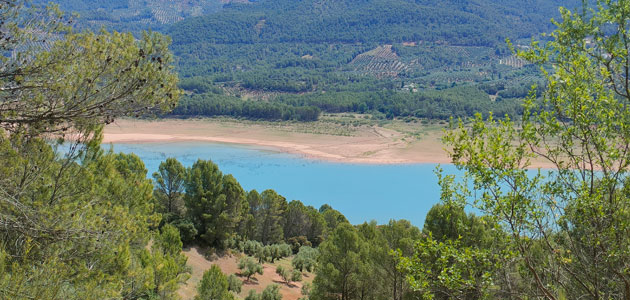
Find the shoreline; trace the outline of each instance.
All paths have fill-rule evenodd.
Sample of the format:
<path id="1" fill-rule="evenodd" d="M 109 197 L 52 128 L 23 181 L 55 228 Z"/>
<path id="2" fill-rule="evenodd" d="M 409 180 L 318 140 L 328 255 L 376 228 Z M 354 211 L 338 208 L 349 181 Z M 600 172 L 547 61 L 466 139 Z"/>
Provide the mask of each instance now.
<path id="1" fill-rule="evenodd" d="M 337 135 L 322 133 L 310 133 L 300 132 L 291 127 L 278 127 L 261 124 L 244 124 L 235 120 L 195 119 L 184 120 L 176 119 L 164 119 L 155 121 L 131 120 L 119 120 L 105 128 L 103 143 L 152 143 L 175 142 L 201 142 L 244 145 L 267 150 L 272 149 L 281 152 L 302 156 L 308 159 L 321 160 L 326 162 L 372 164 L 419 164 L 423 163 L 442 164 L 451 163 L 440 142 L 441 132 L 435 130 L 418 140 L 411 140 L 403 134 L 394 130 L 373 126 L 364 126 L 357 129 L 353 135 Z"/>
<path id="2" fill-rule="evenodd" d="M 434 164 L 453 164 L 440 140 L 443 131 L 434 129 L 426 130 L 421 138 L 411 138 L 403 132 L 375 125 L 363 126 L 353 129 L 352 134 L 337 135 L 324 132 L 313 133 L 304 129 L 318 124 L 302 123 L 279 123 L 247 122 L 231 119 L 163 119 L 151 121 L 122 119 L 105 127 L 103 143 L 116 143 L 127 144 L 195 142 L 239 145 L 267 151 L 275 151 L 299 156 L 311 160 L 319 160 L 324 162 L 375 165 Z M 550 163 L 535 159 L 527 169 L 551 169 L 555 167 Z M 422 130 L 422 125 L 415 125 Z"/>
<path id="3" fill-rule="evenodd" d="M 270 151 L 295 155 L 311 160 L 318 160 L 326 162 L 360 164 L 440 164 L 451 164 L 451 162 L 446 156 L 442 159 L 419 159 L 415 160 L 390 158 L 392 159 L 380 159 L 349 157 L 344 156 L 311 149 L 302 149 L 301 145 L 286 143 L 282 145 L 257 141 L 237 140 L 207 137 L 182 137 L 167 135 L 149 134 L 139 137 L 136 135 L 130 138 L 126 136 L 128 134 L 108 134 L 103 141 L 104 144 L 114 143 L 119 144 L 140 144 L 161 143 L 194 142 L 228 145 L 234 145 L 251 148 L 263 151 Z"/>

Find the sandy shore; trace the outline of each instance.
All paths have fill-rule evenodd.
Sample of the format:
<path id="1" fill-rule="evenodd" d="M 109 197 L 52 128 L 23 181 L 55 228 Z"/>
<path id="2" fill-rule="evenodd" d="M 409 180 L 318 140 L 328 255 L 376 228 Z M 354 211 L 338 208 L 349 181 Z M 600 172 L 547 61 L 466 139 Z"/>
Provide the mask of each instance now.
<path id="1" fill-rule="evenodd" d="M 197 141 L 250 145 L 270 148 L 311 158 L 337 162 L 385 164 L 420 163 L 450 163 L 440 141 L 441 131 L 437 130 L 429 131 L 421 139 L 410 138 L 398 131 L 375 126 L 361 126 L 353 130 L 352 134 L 343 136 L 319 133 L 307 133 L 292 127 L 294 125 L 271 126 L 263 124 L 207 119 L 180 120 L 175 118 L 155 121 L 119 120 L 105 128 L 104 143 L 135 143 Z M 303 123 L 299 126 L 310 126 Z"/>

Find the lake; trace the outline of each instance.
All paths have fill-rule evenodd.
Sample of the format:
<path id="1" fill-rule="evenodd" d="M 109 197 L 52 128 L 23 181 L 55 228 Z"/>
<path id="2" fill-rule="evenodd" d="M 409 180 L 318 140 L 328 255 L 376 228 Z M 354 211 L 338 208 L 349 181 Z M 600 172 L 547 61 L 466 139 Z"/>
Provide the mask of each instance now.
<path id="1" fill-rule="evenodd" d="M 144 160 L 150 176 L 167 157 L 175 157 L 188 168 L 198 159 L 213 160 L 224 174 L 233 174 L 245 190 L 255 189 L 261 192 L 266 189 L 273 189 L 289 200 L 300 200 L 306 205 L 311 205 L 317 208 L 323 204 L 328 204 L 341 212 L 354 224 L 375 220 L 380 224 L 386 223 L 391 219 L 407 219 L 417 226 L 422 227 L 426 214 L 433 205 L 439 202 L 440 191 L 434 171 L 437 164 L 427 164 L 379 165 L 335 163 L 309 159 L 296 155 L 271 150 L 231 144 L 220 144 L 201 142 L 174 142 L 170 143 L 114 144 L 114 152 L 134 153 Z M 442 165 L 445 173 L 452 174 L 458 172 L 453 165 Z M 108 145 L 103 146 L 108 149 Z"/>

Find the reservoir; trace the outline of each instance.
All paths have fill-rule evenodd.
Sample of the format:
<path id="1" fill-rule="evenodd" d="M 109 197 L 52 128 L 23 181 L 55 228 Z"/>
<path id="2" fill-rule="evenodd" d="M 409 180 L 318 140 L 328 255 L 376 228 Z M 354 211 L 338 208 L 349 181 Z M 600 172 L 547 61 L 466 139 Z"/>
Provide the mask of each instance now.
<path id="1" fill-rule="evenodd" d="M 343 213 L 351 223 L 357 224 L 373 220 L 380 224 L 386 223 L 391 219 L 406 219 L 422 229 L 426 214 L 433 205 L 439 202 L 440 190 L 435 172 L 437 164 L 391 164 L 387 165 L 334 163 L 310 159 L 298 155 L 247 146 L 201 142 L 179 142 L 142 143 L 138 144 L 122 143 L 112 145 L 115 152 L 134 153 L 144 161 L 149 176 L 158 169 L 159 164 L 170 156 L 178 159 L 184 166 L 189 167 L 198 159 L 211 160 L 216 163 L 224 174 L 232 174 L 247 191 L 255 189 L 261 192 L 266 189 L 273 189 L 288 200 L 300 200 L 305 204 L 318 208 L 323 204 L 328 204 Z M 451 165 L 442 165 L 445 174 L 460 173 Z M 109 149 L 110 145 L 102 145 L 105 150 Z"/>

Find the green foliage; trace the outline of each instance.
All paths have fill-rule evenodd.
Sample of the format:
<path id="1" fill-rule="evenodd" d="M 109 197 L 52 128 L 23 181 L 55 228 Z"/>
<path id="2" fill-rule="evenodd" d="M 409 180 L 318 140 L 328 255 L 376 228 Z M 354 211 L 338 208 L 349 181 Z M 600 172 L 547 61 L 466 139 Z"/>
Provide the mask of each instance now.
<path id="1" fill-rule="evenodd" d="M 303 299 L 308 299 L 309 293 L 310 295 L 311 287 L 312 287 L 311 283 L 305 282 L 302 286 L 301 290 L 301 294 L 306 297 L 300 298 Z"/>
<path id="2" fill-rule="evenodd" d="M 291 272 L 283 267 L 284 266 L 277 266 L 276 270 L 276 274 L 277 274 L 284 280 L 287 285 L 290 285 L 291 279 Z"/>
<path id="3" fill-rule="evenodd" d="M 420 238 L 420 232 L 418 228 L 413 226 L 406 220 L 392 221 L 385 225 L 377 226 L 375 222 L 367 223 L 354 227 L 346 223 L 341 223 L 320 246 L 318 255 L 316 250 L 304 246 L 294 259 L 295 270 L 299 270 L 299 265 L 302 261 L 302 255 L 317 256 L 316 276 L 313 282 L 313 288 L 308 294 L 310 299 L 335 299 L 340 296 L 344 299 L 406 299 L 416 296 L 405 279 L 405 274 L 397 268 L 400 257 L 395 257 L 391 253 L 396 252 L 405 257 L 411 257 L 413 253 L 413 246 L 416 240 Z"/>
<path id="4" fill-rule="evenodd" d="M 432 235 L 435 240 L 440 241 L 450 240 L 454 241 L 459 240 L 463 245 L 470 246 L 476 246 L 482 248 L 488 248 L 495 247 L 494 243 L 497 237 L 492 235 L 493 227 L 493 221 L 478 217 L 473 214 L 466 214 L 464 209 L 452 203 L 445 204 L 437 204 L 433 206 L 427 214 L 423 231 L 425 235 Z"/>
<path id="5" fill-rule="evenodd" d="M 254 217 L 255 223 L 254 228 L 255 226 L 255 239 L 266 245 L 278 243 L 283 240 L 282 220 L 282 216 L 287 204 L 285 198 L 279 195 L 273 190 L 265 190 L 261 195 L 256 192 L 251 192 L 247 199 L 250 206 L 250 214 Z"/>
<path id="6" fill-rule="evenodd" d="M 249 240 L 244 243 L 243 250 L 244 253 L 251 256 L 255 256 L 264 246 L 260 242 L 251 240 Z"/>
<path id="7" fill-rule="evenodd" d="M 184 97 L 172 114 L 179 116 L 215 116 L 224 115 L 254 119 L 312 121 L 317 120 L 321 111 L 332 113 L 348 112 L 361 113 L 381 113 L 389 118 L 411 116 L 436 119 L 447 119 L 453 116 L 458 117 L 470 116 L 477 112 L 493 111 L 501 115 L 506 114 L 515 115 L 521 112 L 521 100 L 512 98 L 502 101 L 492 102 L 487 94 L 476 87 L 468 86 L 451 88 L 438 91 L 425 91 L 414 93 L 408 93 L 393 91 L 391 87 L 387 90 L 369 91 L 369 84 L 365 82 L 365 87 L 355 91 L 327 91 L 323 93 L 312 93 L 296 95 L 279 95 L 270 102 L 243 100 L 231 96 L 204 94 Z"/>
<path id="8" fill-rule="evenodd" d="M 330 208 L 325 210 L 321 213 L 325 222 L 327 226 L 328 231 L 333 231 L 340 225 L 346 223 L 344 224 L 349 224 L 348 220 L 345 217 L 345 216 L 335 209 Z"/>
<path id="9" fill-rule="evenodd" d="M 263 290 L 262 295 L 260 299 L 263 300 L 280 300 L 283 298 L 282 297 L 279 290 L 280 289 L 278 285 L 274 284 L 268 286 Z"/>
<path id="10" fill-rule="evenodd" d="M 176 159 L 168 159 L 160 165 L 160 171 L 154 174 L 154 179 L 158 184 L 155 193 L 158 200 L 158 210 L 164 213 L 163 223 L 168 223 L 178 228 L 184 243 L 189 244 L 198 241 L 221 249 L 234 248 L 258 259 L 260 263 L 267 261 L 272 261 L 289 256 L 302 245 L 317 245 L 323 240 L 326 230 L 326 218 L 314 208 L 305 206 L 299 201 L 293 201 L 288 205 L 285 199 L 272 190 L 267 190 L 260 194 L 255 190 L 245 193 L 236 179 L 230 175 L 223 175 L 216 165 L 210 161 L 198 160 L 190 169 L 184 169 Z M 338 221 L 347 222 L 344 216 L 336 210 L 329 210 L 328 217 Z M 183 198 L 186 212 L 179 204 Z M 168 213 L 169 204 L 174 211 Z M 283 241 L 289 241 L 292 245 L 288 245 Z M 290 235 L 285 237 L 284 230 Z"/>
<path id="11" fill-rule="evenodd" d="M 429 236 L 417 242 L 414 255 L 410 258 L 401 257 L 399 268 L 407 274 L 407 279 L 412 289 L 421 293 L 424 299 L 477 299 L 486 298 L 488 289 L 492 284 L 492 274 L 496 269 L 492 262 L 492 258 L 489 254 L 490 251 L 472 247 L 462 246 L 459 240 L 452 240 L 448 239 L 444 242 L 438 242 Z"/>
<path id="12" fill-rule="evenodd" d="M 294 270 L 291 271 L 291 275 L 290 280 L 291 281 L 297 282 L 302 280 L 302 272 L 294 269 Z"/>
<path id="13" fill-rule="evenodd" d="M 540 100 L 533 93 L 526 101 L 522 122 L 517 123 L 508 119 L 499 122 L 492 117 L 477 116 L 470 126 L 460 125 L 444 139 L 451 148 L 452 161 L 467 172 L 466 178 L 478 190 L 473 205 L 502 227 L 508 235 L 508 249 L 514 253 L 517 266 L 523 279 L 520 285 L 503 285 L 508 293 L 549 299 L 608 298 L 630 297 L 628 236 L 629 228 L 627 220 L 630 203 L 627 196 L 628 152 L 624 150 L 629 144 L 628 78 L 627 29 L 629 3 L 625 1 L 598 1 L 594 9 L 586 7 L 575 12 L 562 9 L 562 21 L 555 23 L 559 28 L 550 35 L 551 41 L 543 45 L 534 41 L 530 50 L 518 54 L 538 64 L 548 84 Z M 450 200 L 461 202 L 473 195 L 464 182 L 457 185 L 452 177 L 442 177 L 443 194 Z M 551 166 L 550 171 L 526 171 L 535 156 Z"/>
<path id="14" fill-rule="evenodd" d="M 186 189 L 185 201 L 188 213 L 199 234 L 200 239 L 209 245 L 225 249 L 223 242 L 237 234 L 239 224 L 246 209 L 245 194 L 239 183 L 230 175 L 224 176 L 215 164 L 211 161 L 197 160 L 190 169 L 185 183 Z"/>
<path id="15" fill-rule="evenodd" d="M 319 117 L 322 110 L 318 107 L 309 105 L 307 106 L 294 106 L 276 102 L 272 103 L 257 101 L 248 101 L 228 96 L 212 94 L 207 93 L 202 95 L 194 95 L 183 99 L 172 114 L 179 116 L 229 116 L 272 121 L 286 120 L 307 121 L 316 121 Z"/>
<path id="16" fill-rule="evenodd" d="M 260 295 L 255 293 L 257 292 L 253 289 L 251 289 L 248 293 L 248 294 L 245 298 L 245 300 L 260 300 Z"/>
<path id="17" fill-rule="evenodd" d="M 368 282 L 362 282 L 361 277 L 361 273 L 365 270 L 367 261 L 367 246 L 360 236 L 355 228 L 349 224 L 341 223 L 333 232 L 320 246 L 320 252 L 318 266 L 315 271 L 316 276 L 313 282 L 313 290 L 311 296 L 312 299 L 329 299 L 334 295 L 341 295 L 341 299 L 357 299 L 362 285 Z"/>
<path id="18" fill-rule="evenodd" d="M 314 270 L 317 264 L 317 260 L 319 253 L 317 249 L 306 246 L 302 246 L 297 254 L 292 261 L 292 266 L 296 269 L 300 271 L 306 270 L 306 271 L 310 272 Z"/>
<path id="19" fill-rule="evenodd" d="M 180 219 L 176 219 L 170 223 L 177 228 L 180 233 L 181 239 L 184 244 L 187 245 L 193 242 L 196 237 L 198 232 L 191 220 L 186 218 L 182 218 Z"/>
<path id="20" fill-rule="evenodd" d="M 112 0 L 108 1 L 79 0 L 60 0 L 55 2 L 60 4 L 61 8 L 65 11 L 79 14 L 78 20 L 80 28 L 86 28 L 98 30 L 105 26 L 108 30 L 115 30 L 121 32 L 132 31 L 130 32 L 139 33 L 144 30 L 165 30 L 169 25 L 188 17 L 192 17 L 215 12 L 221 9 L 221 3 L 217 1 L 207 0 L 202 0 L 194 2 L 178 1 L 157 1 L 153 0 L 145 1 Z M 50 1 L 42 0 L 32 0 L 33 4 L 46 5 Z"/>
<path id="21" fill-rule="evenodd" d="M 178 100 L 177 76 L 172 71 L 172 56 L 168 49 L 168 39 L 156 33 L 144 33 L 140 39 L 135 39 L 131 34 L 102 32 L 96 34 L 89 32 L 76 33 L 62 26 L 65 19 L 55 9 L 44 9 L 38 14 L 34 8 L 25 8 L 23 0 L 0 7 L 0 15 L 5 22 L 1 25 L 3 34 L 11 37 L 0 42 L 0 48 L 3 53 L 15 53 L 10 56 L 3 55 L 0 59 L 4 67 L 0 72 L 0 123 L 5 130 L 27 130 L 34 134 L 66 131 L 70 129 L 84 129 L 111 122 L 118 117 L 152 114 L 174 107 Z"/>
<path id="22" fill-rule="evenodd" d="M 297 253 L 302 246 L 312 246 L 312 243 L 305 237 L 307 236 L 299 236 L 295 237 L 296 236 L 287 239 L 293 253 Z"/>
<path id="23" fill-rule="evenodd" d="M 256 261 L 249 257 L 244 257 L 240 259 L 238 263 L 238 267 L 241 271 L 241 275 L 246 276 L 247 280 L 249 281 L 252 276 L 256 274 L 258 274 L 262 275 L 263 273 L 263 269 L 261 264 L 256 262 Z"/>
<path id="24" fill-rule="evenodd" d="M 500 115 L 520 113 L 520 99 L 525 96 L 530 82 L 542 82 L 533 67 L 507 63 L 516 60 L 504 45 L 505 38 L 524 40 L 553 28 L 546 20 L 558 15 L 558 5 L 573 7 L 581 1 L 503 1 L 489 0 L 467 1 L 447 1 L 438 6 L 431 2 L 399 0 L 339 1 L 323 6 L 313 0 L 294 2 L 288 0 L 222 4 L 216 0 L 188 1 L 114 1 L 110 4 L 76 0 L 59 0 L 63 7 L 75 9 L 81 13 L 80 23 L 83 27 L 136 30 L 150 28 L 168 33 L 174 40 L 172 48 L 176 55 L 181 80 L 180 87 L 192 93 L 183 98 L 174 114 L 184 116 L 210 116 L 223 115 L 253 119 L 315 121 L 321 112 L 353 112 L 381 114 L 389 118 L 410 116 L 446 119 L 452 116 L 470 116 L 474 113 L 492 111 Z M 498 94 L 499 98 L 493 101 L 488 96 Z M 295 24 L 295 15 L 304 23 Z"/>
<path id="25" fill-rule="evenodd" d="M 413 256 L 403 257 L 402 251 L 397 253 L 399 263 L 398 267 L 407 277 L 412 289 L 418 292 L 426 299 L 450 299 L 455 298 L 460 299 L 496 297 L 500 294 L 493 294 L 489 293 L 490 286 L 503 284 L 495 273 L 501 268 L 509 268 L 501 264 L 501 258 L 506 258 L 506 246 L 503 242 L 505 238 L 500 228 L 489 220 L 477 217 L 473 214 L 467 214 L 462 207 L 457 206 L 453 203 L 446 202 L 446 204 L 437 204 L 432 207 L 425 220 L 424 235 L 411 249 Z"/>
<path id="26" fill-rule="evenodd" d="M 265 288 L 261 294 L 256 294 L 255 290 L 250 290 L 248 296 L 244 299 L 249 300 L 279 300 L 283 299 L 279 291 L 279 286 L 275 284 L 273 284 L 266 287 Z"/>
<path id="27" fill-rule="evenodd" d="M 13 135 L 10 139 L 3 135 L 0 142 L 4 178 L 2 189 L 12 198 L 2 197 L 2 217 L 14 230 L 2 233 L 2 245 L 1 252 L 5 254 L 1 281 L 2 298 L 19 299 L 39 295 L 49 299 L 71 299 L 100 298 L 109 295 L 125 295 L 132 297 L 154 295 L 164 299 L 172 298 L 179 283 L 185 280 L 185 258 L 180 254 L 181 244 L 177 230 L 172 227 L 164 227 L 162 233 L 154 238 L 154 243 L 150 250 L 145 248 L 151 236 L 148 228 L 156 226 L 159 218 L 152 214 L 151 195 L 152 185 L 146 178 L 146 171 L 143 164 L 135 155 L 113 154 L 90 148 L 84 151 L 95 153 L 80 164 L 75 163 L 74 159 L 58 158 L 48 144 L 37 138 L 32 138 L 24 143 L 19 135 Z M 27 185 L 18 185 L 25 173 L 30 178 Z"/>
<path id="28" fill-rule="evenodd" d="M 323 221 L 316 209 L 310 206 L 305 206 L 301 201 L 294 200 L 289 203 L 285 212 L 284 213 L 284 221 L 283 232 L 285 238 L 293 248 L 294 253 L 298 251 L 300 246 L 305 245 L 311 246 L 317 239 L 317 237 L 323 236 L 324 230 Z"/>
<path id="29" fill-rule="evenodd" d="M 338 1 L 322 6 L 311 0 L 298 2 L 284 1 L 258 1 L 254 3 L 228 5 L 219 13 L 204 17 L 188 19 L 173 26 L 168 31 L 174 39 L 173 51 L 179 56 L 178 70 L 182 77 L 182 88 L 195 93 L 184 99 L 174 114 L 188 116 L 200 115 L 213 116 L 218 115 L 271 120 L 316 120 L 320 110 L 326 112 L 382 113 L 389 118 L 410 116 L 447 119 L 451 116 L 470 116 L 474 113 L 492 111 L 501 114 L 518 115 L 521 102 L 513 97 L 523 97 L 527 86 L 510 86 L 511 83 L 536 80 L 534 68 L 511 67 L 501 63 L 510 54 L 504 44 L 505 38 L 526 39 L 554 27 L 546 21 L 553 16 L 558 16 L 558 5 L 576 6 L 580 1 L 488 1 L 447 1 L 438 6 L 429 1 Z M 489 95 L 475 84 L 504 85 L 500 101 L 491 101 Z M 253 95 L 266 101 L 244 100 L 241 94 Z M 298 16 L 303 23 L 295 25 L 294 16 Z"/>
<path id="30" fill-rule="evenodd" d="M 158 201 L 159 211 L 171 215 L 181 216 L 184 208 L 183 197 L 184 187 L 184 183 L 186 176 L 186 170 L 182 164 L 174 158 L 167 158 L 167 160 L 161 163 L 158 168 L 158 172 L 153 173 L 153 178 L 156 185 L 154 195 Z"/>
<path id="31" fill-rule="evenodd" d="M 230 293 L 229 289 L 228 277 L 225 276 L 217 265 L 212 265 L 211 268 L 204 272 L 202 279 L 199 284 L 197 290 L 198 294 L 195 296 L 195 300 L 215 299 L 219 299 L 224 300 L 234 299 L 233 293 Z"/>
<path id="32" fill-rule="evenodd" d="M 236 275 L 232 274 L 231 274 L 227 277 L 228 283 L 228 290 L 238 294 L 239 293 L 241 292 L 242 286 L 242 282 Z"/>
<path id="33" fill-rule="evenodd" d="M 375 264 L 375 269 L 379 270 L 381 275 L 384 280 L 382 294 L 390 296 L 395 300 L 403 299 L 411 294 L 410 288 L 405 279 L 405 274 L 397 268 L 398 260 L 392 255 L 392 251 L 399 253 L 404 257 L 410 257 L 413 253 L 413 247 L 415 243 L 420 237 L 420 230 L 416 227 L 406 220 L 397 220 L 399 221 L 390 220 L 387 224 L 380 227 L 381 238 L 371 244 L 380 243 L 380 246 L 374 248 L 372 258 Z"/>
<path id="34" fill-rule="evenodd" d="M 186 264 L 187 259 L 183 253 L 181 253 L 182 245 L 178 230 L 173 226 L 167 224 L 161 228 L 161 233 L 154 238 L 154 243 L 151 250 L 151 257 L 146 257 L 144 263 L 150 266 L 153 270 L 154 282 L 153 295 L 160 299 L 178 299 L 175 295 L 180 284 L 185 283 L 189 276 Z"/>
<path id="35" fill-rule="evenodd" d="M 167 39 L 157 34 L 146 34 L 137 40 L 127 34 L 111 33 L 74 33 L 67 25 L 69 21 L 54 7 L 42 8 L 20 1 L 0 1 L 0 8 L 0 62 L 0 168 L 2 175 L 0 184 L 0 299 L 63 299 L 146 298 L 173 299 L 178 284 L 185 279 L 185 258 L 179 252 L 181 245 L 176 229 L 166 226 L 160 235 L 150 231 L 159 224 L 159 216 L 154 214 L 152 186 L 142 162 L 136 155 L 106 153 L 100 149 L 103 124 L 121 116 L 136 115 L 171 107 L 177 100 L 176 79 L 170 68 L 171 56 L 167 48 Z M 61 146 L 65 132 L 72 132 L 73 141 Z M 46 133 L 56 132 L 59 141 L 55 144 Z M 65 147 L 65 153 L 56 153 L 57 147 Z M 155 243 L 147 247 L 152 237 Z"/>

